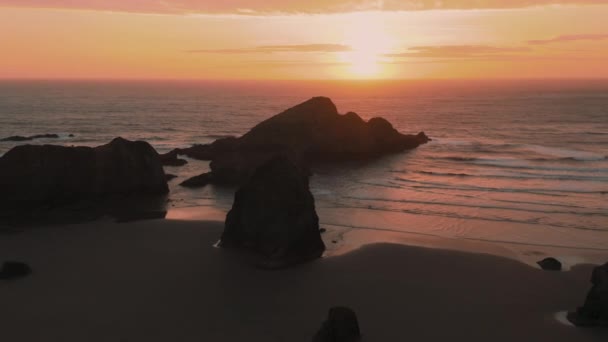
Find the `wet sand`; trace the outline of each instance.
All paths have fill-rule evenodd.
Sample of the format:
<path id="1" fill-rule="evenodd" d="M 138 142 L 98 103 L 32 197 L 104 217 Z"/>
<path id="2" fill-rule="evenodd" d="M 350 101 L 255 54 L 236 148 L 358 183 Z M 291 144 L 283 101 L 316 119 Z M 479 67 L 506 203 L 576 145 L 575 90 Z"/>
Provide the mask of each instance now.
<path id="1" fill-rule="evenodd" d="M 456 247 L 457 241 L 436 239 L 430 245 L 447 249 L 415 247 L 392 244 L 373 244 L 293 268 L 277 271 L 258 270 L 236 253 L 212 247 L 221 233 L 223 224 L 219 222 L 157 220 L 118 224 L 108 221 L 32 229 L 0 235 L 0 261 L 12 259 L 28 262 L 34 270 L 33 275 L 20 280 L 0 282 L 0 335 L 3 341 L 275 341 L 310 341 L 332 305 L 350 306 L 358 313 L 364 341 L 604 341 L 608 338 L 608 329 L 592 330 L 563 325 L 554 318 L 556 312 L 575 308 L 582 303 L 589 286 L 591 265 L 576 266 L 571 271 L 554 273 L 542 271 L 508 258 L 484 254 L 494 247 L 490 245 L 462 244 Z"/>

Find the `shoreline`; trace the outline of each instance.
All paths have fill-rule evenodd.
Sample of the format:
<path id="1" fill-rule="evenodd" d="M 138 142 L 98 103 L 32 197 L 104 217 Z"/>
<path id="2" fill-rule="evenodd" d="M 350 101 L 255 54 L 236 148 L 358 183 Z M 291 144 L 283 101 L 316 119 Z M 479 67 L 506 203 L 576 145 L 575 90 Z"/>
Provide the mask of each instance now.
<path id="1" fill-rule="evenodd" d="M 103 221 L 26 230 L 13 234 L 0 236 L 0 260 L 15 259 L 29 263 L 33 269 L 32 276 L 19 280 L 0 283 L 0 320 L 10 323 L 3 330 L 3 336 L 12 341 L 168 341 L 310 341 L 331 306 L 344 305 L 352 307 L 358 314 L 364 339 L 369 341 L 430 340 L 511 341 L 520 340 L 581 341 L 603 341 L 608 335 L 607 329 L 580 329 L 564 325 L 555 319 L 556 312 L 575 309 L 582 303 L 589 286 L 590 265 L 579 265 L 566 272 L 548 272 L 532 268 L 512 259 L 487 254 L 478 244 L 458 241 L 443 241 L 445 249 L 418 247 L 376 242 L 350 251 L 284 270 L 270 271 L 256 269 L 237 253 L 213 247 L 223 229 L 223 222 L 162 220 L 121 223 Z"/>
<path id="2" fill-rule="evenodd" d="M 512 242 L 496 241 L 465 237 L 449 236 L 434 232 L 409 231 L 387 228 L 378 228 L 383 225 L 391 226 L 395 223 L 389 222 L 375 222 L 375 228 L 351 226 L 320 222 L 320 226 L 327 230 L 322 236 L 327 248 L 323 256 L 330 257 L 344 255 L 371 244 L 384 243 L 398 244 L 403 246 L 422 247 L 465 252 L 469 251 L 508 258 L 539 269 L 537 262 L 547 257 L 554 257 L 561 261 L 565 271 L 575 266 L 587 264 L 600 265 L 608 261 L 608 249 L 561 246 L 540 245 Z M 227 210 L 211 206 L 194 206 L 190 207 L 178 207 L 170 208 L 166 218 L 170 220 L 197 221 L 216 221 L 223 225 Z M 417 219 L 411 223 L 421 227 L 429 227 L 431 222 L 427 219 Z M 324 208 L 318 208 L 320 218 L 324 217 Z M 362 220 L 367 218 L 360 215 Z"/>
<path id="3" fill-rule="evenodd" d="M 441 226 L 447 219 L 440 221 L 438 229 L 432 217 L 404 214 L 405 226 L 389 215 L 369 215 L 374 213 L 374 209 L 318 207 L 320 226 L 325 231 L 321 234 L 326 246 L 324 257 L 342 256 L 370 245 L 385 243 L 414 247 L 421 247 L 454 251 L 481 253 L 511 259 L 540 270 L 537 262 L 548 257 L 557 258 L 562 264 L 562 269 L 566 271 L 578 265 L 602 265 L 608 260 L 608 248 L 600 248 L 577 246 L 564 246 L 548 244 L 537 244 L 532 242 L 502 241 L 497 233 L 504 231 L 517 231 L 518 227 L 514 227 L 510 224 L 504 225 L 499 224 L 489 225 L 471 220 L 451 224 L 463 225 L 473 234 L 455 234 L 451 228 L 442 230 Z M 195 224 L 199 222 L 209 222 L 223 227 L 228 208 L 215 205 L 174 206 L 169 199 L 165 212 L 161 212 L 160 206 L 155 202 L 135 206 L 126 211 L 118 211 L 101 215 L 95 212 L 80 214 L 79 207 L 69 208 L 57 215 L 41 216 L 30 222 L 0 224 L 0 237 L 42 227 L 53 227 L 90 226 L 136 222 L 165 222 L 169 225 L 173 222 L 181 222 Z M 133 207 L 135 200 L 129 199 L 123 204 Z M 600 240 L 593 244 L 600 247 Z M 351 225 L 351 221 L 361 225 Z"/>

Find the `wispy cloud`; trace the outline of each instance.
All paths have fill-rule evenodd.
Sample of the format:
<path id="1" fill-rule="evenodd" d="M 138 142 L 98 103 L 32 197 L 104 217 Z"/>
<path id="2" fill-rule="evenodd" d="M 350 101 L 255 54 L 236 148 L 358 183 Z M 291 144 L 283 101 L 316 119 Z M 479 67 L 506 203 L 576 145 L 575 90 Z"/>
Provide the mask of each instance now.
<path id="1" fill-rule="evenodd" d="M 226 54 L 244 54 L 267 53 L 290 52 L 298 52 L 302 53 L 311 52 L 329 53 L 350 51 L 351 47 L 346 45 L 338 44 L 301 44 L 299 45 L 270 45 L 242 48 L 220 49 L 210 49 L 188 50 L 187 53 Z"/>
<path id="2" fill-rule="evenodd" d="M 228 1 L 207 0 L 0 0 L 0 6 L 11 7 L 83 9 L 126 12 L 155 13 L 195 13 L 260 15 L 294 13 L 335 13 L 368 10 L 395 11 L 407 11 L 441 9 L 507 9 L 560 4 L 575 5 L 608 4 L 608 0 L 497 0 L 493 1 L 485 0 L 342 0 L 235 0 Z"/>
<path id="3" fill-rule="evenodd" d="M 397 58 L 468 58 L 491 57 L 496 57 L 503 56 L 506 54 L 518 53 L 530 51 L 530 48 L 526 47 L 500 47 L 484 45 L 446 45 L 444 46 L 420 46 L 410 47 L 406 52 L 390 54 L 387 54 L 386 57 Z"/>
<path id="4" fill-rule="evenodd" d="M 550 39 L 540 40 L 532 40 L 528 41 L 529 44 L 536 45 L 544 45 L 558 43 L 578 41 L 593 41 L 608 40 L 608 34 L 579 34 L 577 35 L 563 35 L 555 37 Z"/>

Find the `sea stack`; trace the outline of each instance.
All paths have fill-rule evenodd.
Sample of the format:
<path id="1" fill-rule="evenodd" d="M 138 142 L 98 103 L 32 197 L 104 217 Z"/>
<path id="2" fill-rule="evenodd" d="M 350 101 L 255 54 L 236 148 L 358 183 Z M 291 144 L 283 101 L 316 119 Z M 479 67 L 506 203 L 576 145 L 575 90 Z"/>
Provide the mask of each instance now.
<path id="1" fill-rule="evenodd" d="M 592 287 L 588 293 L 583 306 L 579 308 L 576 312 L 569 313 L 568 318 L 572 323 L 578 326 L 587 326 L 608 325 L 608 263 L 594 268 L 591 278 Z"/>
<path id="2" fill-rule="evenodd" d="M 345 307 L 334 307 L 329 310 L 328 317 L 314 337 L 312 342 L 353 342 L 360 341 L 361 335 L 357 317 L 355 313 L 352 309 Z"/>
<path id="3" fill-rule="evenodd" d="M 163 154 L 159 155 L 160 160 L 162 165 L 165 166 L 174 166 L 176 167 L 185 165 L 189 162 L 188 161 L 184 159 L 180 159 L 175 151 L 172 151 L 165 154 Z"/>
<path id="4" fill-rule="evenodd" d="M 51 145 L 24 145 L 15 147 L 0 158 L 0 189 L 2 189 L 1 203 L 10 207 L 25 208 L 38 205 L 55 205 L 85 199 L 92 199 L 114 195 L 159 195 L 168 193 L 167 181 L 158 155 L 154 148 L 146 142 L 116 138 L 107 144 L 93 148 L 89 147 L 70 147 Z"/>
<path id="5" fill-rule="evenodd" d="M 320 235 L 318 219 L 315 209 L 314 199 L 309 189 L 308 174 L 286 156 L 277 156 L 259 167 L 247 183 L 236 192 L 233 206 L 226 218 L 225 229 L 221 238 L 220 247 L 250 250 L 262 258 L 260 266 L 267 268 L 279 268 L 319 258 L 324 251 L 325 247 Z"/>
<path id="6" fill-rule="evenodd" d="M 231 137 L 219 139 L 209 145 L 196 145 L 190 148 L 173 150 L 176 154 L 188 156 L 192 158 L 211 161 L 209 177 L 204 177 L 209 183 L 222 184 L 243 184 L 261 164 L 278 155 L 287 155 L 293 160 L 309 167 L 321 162 L 335 162 L 370 159 L 415 148 L 431 140 L 423 132 L 413 135 L 405 135 L 400 133 L 384 118 L 373 118 L 367 122 L 353 112 L 341 115 L 332 101 L 325 97 L 316 97 L 261 122 L 240 138 Z M 201 186 L 208 182 L 193 182 Z"/>

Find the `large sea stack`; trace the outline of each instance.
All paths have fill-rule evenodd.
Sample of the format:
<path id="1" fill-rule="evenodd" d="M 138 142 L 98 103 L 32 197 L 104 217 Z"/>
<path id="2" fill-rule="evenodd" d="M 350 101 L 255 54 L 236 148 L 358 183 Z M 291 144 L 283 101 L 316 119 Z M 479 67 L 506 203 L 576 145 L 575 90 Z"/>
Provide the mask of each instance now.
<path id="1" fill-rule="evenodd" d="M 321 256 L 325 247 L 320 235 L 318 219 L 315 209 L 314 199 L 309 189 L 308 174 L 285 156 L 276 156 L 258 168 L 248 182 L 236 192 L 233 206 L 226 218 L 225 229 L 221 238 L 220 247 L 245 249 L 262 257 L 260 265 L 267 268 L 278 268 L 314 259 Z"/>
<path id="2" fill-rule="evenodd" d="M 91 199 L 113 195 L 150 195 L 165 194 L 169 191 L 158 153 L 148 143 L 141 141 L 130 141 L 117 137 L 108 144 L 96 147 L 68 147 L 52 145 L 24 145 L 15 147 L 0 158 L 0 202 L 4 205 L 19 207 L 23 206 L 60 204 L 83 199 Z"/>
<path id="3" fill-rule="evenodd" d="M 414 148 L 429 141 L 428 137 L 422 132 L 416 135 L 402 135 L 387 120 L 375 117 L 367 122 L 353 112 L 341 115 L 332 101 L 325 97 L 316 97 L 270 118 L 260 123 L 240 138 L 224 138 L 207 145 L 196 145 L 190 148 L 174 150 L 177 154 L 186 155 L 192 158 L 211 161 L 211 172 L 200 185 L 208 183 L 241 184 L 247 180 L 257 167 L 277 155 L 287 155 L 294 161 L 303 166 L 310 166 L 323 161 L 341 161 L 369 159 Z"/>

